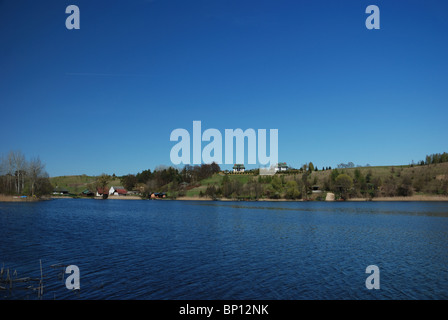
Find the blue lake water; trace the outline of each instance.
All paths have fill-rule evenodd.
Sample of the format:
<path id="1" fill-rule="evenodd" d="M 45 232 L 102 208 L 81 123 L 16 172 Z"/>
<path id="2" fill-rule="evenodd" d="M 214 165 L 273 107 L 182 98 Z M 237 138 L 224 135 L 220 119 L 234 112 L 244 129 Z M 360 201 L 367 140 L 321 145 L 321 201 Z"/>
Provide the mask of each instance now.
<path id="1" fill-rule="evenodd" d="M 17 271 L 18 277 L 40 277 L 40 259 L 44 275 L 44 299 L 148 299 L 152 300 L 203 299 L 271 299 L 276 300 L 327 299 L 448 299 L 448 202 L 265 202 L 143 201 L 67 199 L 33 203 L 0 203 L 0 226 L 1 230 L 0 265 Z M 75 265 L 79 266 L 81 290 L 76 294 L 66 289 L 61 269 L 50 268 L 54 264 Z M 380 271 L 380 290 L 368 290 L 365 284 L 367 276 L 366 267 L 370 265 L 377 265 Z M 0 291 L 0 299 L 36 299 L 36 293 L 20 289 Z"/>

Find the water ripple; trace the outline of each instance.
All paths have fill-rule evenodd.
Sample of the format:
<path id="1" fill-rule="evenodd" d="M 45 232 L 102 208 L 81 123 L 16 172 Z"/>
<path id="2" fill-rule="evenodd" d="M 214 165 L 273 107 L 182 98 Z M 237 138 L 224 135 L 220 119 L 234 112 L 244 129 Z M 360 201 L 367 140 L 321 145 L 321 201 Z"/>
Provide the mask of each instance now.
<path id="1" fill-rule="evenodd" d="M 0 262 L 24 276 L 40 276 L 39 261 L 42 261 L 45 275 L 47 299 L 284 299 L 447 299 L 448 261 L 448 205 L 443 203 L 365 203 L 269 202 L 257 203 L 225 202 L 136 201 L 56 200 L 32 205 L 0 204 L 0 224 L 3 233 Z M 77 264 L 81 271 L 81 290 L 77 295 L 67 290 L 59 270 L 49 268 L 53 264 Z M 366 267 L 373 264 L 381 269 L 381 289 L 372 291 L 365 288 Z M 27 298 L 23 295 L 3 296 L 7 299 Z"/>

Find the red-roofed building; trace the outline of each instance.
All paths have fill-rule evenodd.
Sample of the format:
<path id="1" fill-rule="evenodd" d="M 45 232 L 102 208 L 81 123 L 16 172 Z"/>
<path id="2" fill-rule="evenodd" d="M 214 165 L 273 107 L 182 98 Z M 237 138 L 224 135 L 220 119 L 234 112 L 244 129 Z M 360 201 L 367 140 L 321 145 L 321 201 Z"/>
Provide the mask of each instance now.
<path id="1" fill-rule="evenodd" d="M 97 188 L 97 196 L 105 194 L 109 194 L 109 189 L 107 188 Z"/>
<path id="2" fill-rule="evenodd" d="M 98 197 L 103 197 L 104 199 L 108 199 L 107 198 L 109 194 L 109 189 L 107 188 L 97 188 L 97 190 L 95 196 Z"/>
<path id="3" fill-rule="evenodd" d="M 116 195 L 118 196 L 127 195 L 127 190 L 120 186 L 112 186 L 109 190 L 109 195 Z"/>

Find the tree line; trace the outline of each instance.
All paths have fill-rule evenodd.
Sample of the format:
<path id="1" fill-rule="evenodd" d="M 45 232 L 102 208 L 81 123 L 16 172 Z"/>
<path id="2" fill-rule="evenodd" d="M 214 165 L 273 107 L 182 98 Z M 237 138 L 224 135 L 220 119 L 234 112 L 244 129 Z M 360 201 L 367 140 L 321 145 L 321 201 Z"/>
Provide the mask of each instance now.
<path id="1" fill-rule="evenodd" d="M 39 157 L 32 158 L 27 160 L 24 154 L 20 151 L 10 151 L 7 155 L 0 158 L 0 194 L 15 195 L 41 196 L 50 194 L 53 190 L 48 174 L 45 170 L 45 166 L 42 162 Z"/>
<path id="2" fill-rule="evenodd" d="M 425 163 L 426 165 L 433 164 L 443 163 L 448 162 L 448 153 L 444 152 L 445 153 L 437 153 L 429 155 L 427 155 L 425 159 Z"/>
<path id="3" fill-rule="evenodd" d="M 187 165 L 180 169 L 172 167 L 158 166 L 152 172 L 150 169 L 134 174 L 129 174 L 121 177 L 120 180 L 124 188 L 128 190 L 133 190 L 137 189 L 144 195 L 148 195 L 153 192 L 167 192 L 167 191 L 180 196 L 185 194 L 185 185 L 195 186 L 202 180 L 208 178 L 221 171 L 220 166 L 214 162 L 210 164 L 193 165 Z"/>

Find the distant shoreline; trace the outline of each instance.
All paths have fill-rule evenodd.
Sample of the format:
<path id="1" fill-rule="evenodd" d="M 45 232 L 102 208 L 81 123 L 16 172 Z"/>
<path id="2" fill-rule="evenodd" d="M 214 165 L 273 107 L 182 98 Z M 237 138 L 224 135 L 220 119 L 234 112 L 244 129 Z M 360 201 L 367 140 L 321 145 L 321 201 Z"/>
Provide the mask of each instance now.
<path id="1" fill-rule="evenodd" d="M 370 199 L 359 198 L 355 198 L 346 200 L 350 202 L 363 201 L 386 202 L 400 201 L 415 202 L 439 202 L 448 201 L 448 196 L 426 195 L 412 195 L 414 196 L 400 197 L 378 197 Z"/>
<path id="2" fill-rule="evenodd" d="M 23 198 L 20 196 L 14 196 L 4 195 L 0 194 L 0 202 L 33 202 L 49 200 L 49 198 L 45 198 L 27 197 Z"/>
<path id="3" fill-rule="evenodd" d="M 448 202 L 448 196 L 426 195 L 413 195 L 415 196 L 401 197 L 379 197 L 370 199 L 362 198 L 353 198 L 341 202 L 366 202 L 370 201 L 375 202 Z M 175 199 L 155 199 L 155 201 L 177 200 L 180 201 L 214 201 L 227 202 L 231 201 L 248 202 L 309 202 L 302 199 L 291 200 L 293 199 L 271 199 L 265 198 L 254 200 L 243 200 L 222 198 L 214 200 L 206 197 L 188 197 L 179 197 Z M 54 199 L 73 199 L 73 197 L 65 196 L 53 196 L 50 198 L 34 198 L 30 197 L 22 198 L 18 196 L 12 196 L 0 195 L 0 202 L 33 202 L 44 201 Z M 148 199 L 143 199 L 138 196 L 109 196 L 107 200 L 150 200 Z M 309 201 L 312 202 L 340 202 L 338 201 Z M 91 198 L 82 197 L 78 199 L 93 199 Z"/>
<path id="4" fill-rule="evenodd" d="M 179 197 L 175 199 L 172 200 L 187 201 L 219 201 L 226 202 L 230 201 L 249 202 L 257 202 L 255 201 L 264 202 L 302 202 L 305 200 L 301 199 L 292 200 L 290 199 L 270 199 L 266 198 L 254 200 L 242 200 L 234 199 L 220 198 L 215 200 L 205 197 Z"/>
<path id="5" fill-rule="evenodd" d="M 441 202 L 445 201 L 448 202 L 448 196 L 442 196 L 420 195 L 413 195 L 415 196 L 401 197 L 379 197 L 371 199 L 363 198 L 354 198 L 346 200 L 341 202 L 366 202 L 370 201 L 375 202 L 398 202 L 402 201 L 413 202 Z M 215 201 L 230 201 L 253 202 L 257 201 L 262 202 L 309 202 L 302 199 L 293 200 L 289 199 L 264 199 L 252 200 L 223 199 L 218 199 Z M 180 197 L 174 200 L 189 201 L 213 201 L 209 198 L 193 197 Z M 309 201 L 312 202 L 338 202 L 340 201 Z"/>

